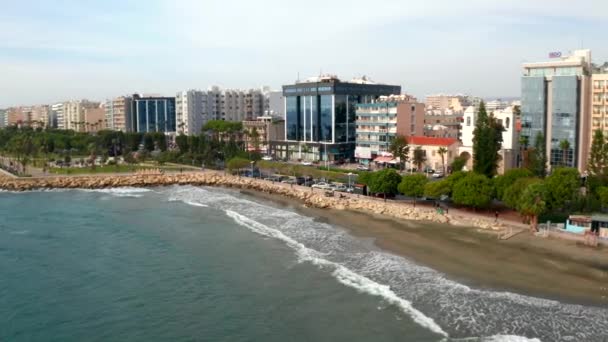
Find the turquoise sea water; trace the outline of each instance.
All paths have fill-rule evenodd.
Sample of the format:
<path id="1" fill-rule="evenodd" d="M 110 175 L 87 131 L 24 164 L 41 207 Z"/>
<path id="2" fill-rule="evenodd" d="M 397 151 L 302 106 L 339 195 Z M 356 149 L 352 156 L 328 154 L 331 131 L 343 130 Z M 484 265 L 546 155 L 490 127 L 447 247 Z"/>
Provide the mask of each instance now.
<path id="1" fill-rule="evenodd" d="M 471 341 L 604 341 L 608 333 L 608 313 L 606 309 L 564 304 L 507 293 L 475 290 L 447 279 L 440 273 L 377 249 L 368 241 L 352 237 L 341 228 L 318 222 L 281 206 L 243 196 L 235 191 L 187 186 L 148 189 L 76 190 L 0 194 L 0 341 Z"/>

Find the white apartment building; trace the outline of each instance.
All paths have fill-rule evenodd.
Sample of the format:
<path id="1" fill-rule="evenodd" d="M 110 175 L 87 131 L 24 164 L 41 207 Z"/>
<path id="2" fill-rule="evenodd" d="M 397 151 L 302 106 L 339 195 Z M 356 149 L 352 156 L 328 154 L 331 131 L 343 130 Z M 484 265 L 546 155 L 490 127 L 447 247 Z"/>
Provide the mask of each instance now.
<path id="1" fill-rule="evenodd" d="M 176 93 L 176 124 L 177 132 L 188 135 L 199 134 L 202 128 L 210 118 L 208 115 L 209 112 L 205 110 L 207 97 L 207 92 L 196 90 L 188 90 Z"/>
<path id="2" fill-rule="evenodd" d="M 488 111 L 489 115 L 493 115 L 496 120 L 503 126 L 504 130 L 502 136 L 503 140 L 502 147 L 499 153 L 502 159 L 499 164 L 498 173 L 502 174 L 509 169 L 517 167 L 517 157 L 519 145 L 518 138 L 518 134 L 516 126 L 516 119 L 512 105 L 502 110 L 496 110 L 492 112 Z M 472 105 L 465 110 L 462 131 L 462 145 L 459 151 L 460 154 L 467 153 L 471 156 L 466 166 L 468 170 L 472 170 L 473 160 L 473 134 L 477 117 L 477 110 Z"/>
<path id="3" fill-rule="evenodd" d="M 269 92 L 264 89 L 251 89 L 247 90 L 231 89 L 223 89 L 217 86 L 214 86 L 205 91 L 197 90 L 189 90 L 180 92 L 176 94 L 176 103 L 177 131 L 188 135 L 198 134 L 206 123 L 210 120 L 240 121 L 249 120 L 254 120 L 259 117 L 264 116 L 270 105 L 268 97 Z"/>

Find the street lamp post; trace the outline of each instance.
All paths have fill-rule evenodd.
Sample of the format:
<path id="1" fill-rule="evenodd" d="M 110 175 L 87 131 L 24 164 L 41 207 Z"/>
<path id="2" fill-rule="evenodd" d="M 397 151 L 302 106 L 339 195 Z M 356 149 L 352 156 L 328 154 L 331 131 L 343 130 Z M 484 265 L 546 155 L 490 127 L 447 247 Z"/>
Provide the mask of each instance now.
<path id="1" fill-rule="evenodd" d="M 251 169 L 251 177 L 254 178 L 255 178 L 254 175 L 254 161 L 250 161 Z"/>
<path id="2" fill-rule="evenodd" d="M 351 183 L 351 176 L 353 175 L 352 171 L 351 173 L 348 173 L 348 188 L 350 189 L 352 188 Z"/>

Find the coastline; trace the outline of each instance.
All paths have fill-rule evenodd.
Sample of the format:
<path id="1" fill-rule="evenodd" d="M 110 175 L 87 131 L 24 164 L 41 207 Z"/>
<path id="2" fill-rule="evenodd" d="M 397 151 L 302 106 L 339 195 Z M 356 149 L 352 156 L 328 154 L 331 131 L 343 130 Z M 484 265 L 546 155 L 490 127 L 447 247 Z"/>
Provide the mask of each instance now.
<path id="1" fill-rule="evenodd" d="M 355 236 L 372 240 L 377 247 L 396 255 L 402 256 L 443 273 L 449 278 L 462 284 L 480 289 L 503 291 L 574 304 L 608 307 L 608 254 L 577 245 L 574 241 L 533 238 L 527 232 L 510 240 L 498 240 L 494 235 L 481 232 L 475 228 L 420 221 L 401 221 L 376 215 L 348 210 L 327 210 L 302 206 L 298 201 L 271 194 L 248 190 L 240 190 L 244 195 L 265 200 L 294 209 L 304 215 L 311 216 L 344 229 Z"/>
<path id="2" fill-rule="evenodd" d="M 116 175 L 72 176 L 16 179 L 0 177 L 0 189 L 11 191 L 64 188 L 69 189 L 81 188 L 92 189 L 123 187 L 147 187 L 177 185 L 216 186 L 240 189 L 244 194 L 291 206 L 301 212 L 346 229 L 356 236 L 372 239 L 379 248 L 411 259 L 422 265 L 428 266 L 445 274 L 453 280 L 482 289 L 490 288 L 573 303 L 608 307 L 608 255 L 604 250 L 592 250 L 570 241 L 532 237 L 526 232 L 506 241 L 497 239 L 495 231 L 506 228 L 485 219 L 476 217 L 455 219 L 449 215 L 442 215 L 429 208 L 415 208 L 407 205 L 351 195 L 342 198 L 328 197 L 320 190 L 227 175 L 217 172 L 201 172 L 147 175 Z"/>

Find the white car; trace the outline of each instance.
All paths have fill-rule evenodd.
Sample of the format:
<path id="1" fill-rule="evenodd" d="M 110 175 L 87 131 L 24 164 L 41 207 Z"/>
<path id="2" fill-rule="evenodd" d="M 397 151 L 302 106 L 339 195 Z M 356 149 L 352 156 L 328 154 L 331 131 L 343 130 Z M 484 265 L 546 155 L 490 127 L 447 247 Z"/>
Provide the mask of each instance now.
<path id="1" fill-rule="evenodd" d="M 443 172 L 436 172 L 434 173 L 433 173 L 431 177 L 434 178 L 443 178 L 444 176 Z"/>
<path id="2" fill-rule="evenodd" d="M 302 160 L 301 165 L 306 166 L 311 166 L 314 164 L 311 162 L 307 161 L 303 161 Z"/>
<path id="3" fill-rule="evenodd" d="M 360 165 L 357 166 L 357 170 L 362 171 L 370 171 L 370 168 L 368 166 L 360 164 Z"/>
<path id="4" fill-rule="evenodd" d="M 332 187 L 327 183 L 323 182 L 319 182 L 319 183 L 314 184 L 313 183 L 312 188 L 315 188 L 327 190 L 332 189 Z"/>
<path id="5" fill-rule="evenodd" d="M 263 159 L 261 160 L 267 161 L 271 161 L 274 159 L 270 156 L 265 156 L 261 158 Z"/>

